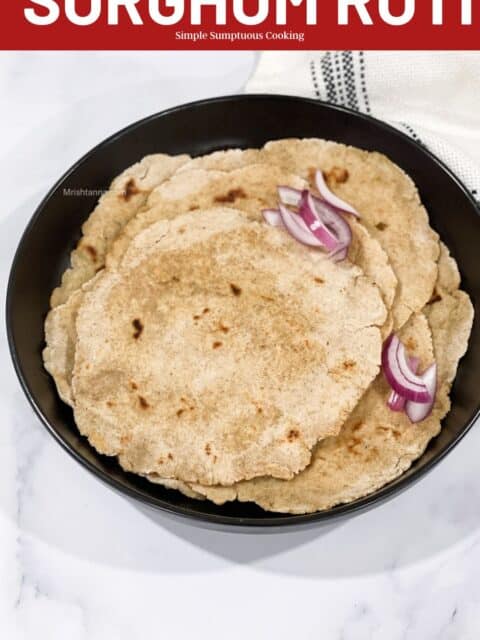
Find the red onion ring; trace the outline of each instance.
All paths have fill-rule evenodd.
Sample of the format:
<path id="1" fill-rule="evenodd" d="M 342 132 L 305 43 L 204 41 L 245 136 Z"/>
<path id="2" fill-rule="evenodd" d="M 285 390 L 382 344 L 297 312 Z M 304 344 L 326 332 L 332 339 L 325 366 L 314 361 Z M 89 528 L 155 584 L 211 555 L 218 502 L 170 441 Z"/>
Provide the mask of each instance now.
<path id="1" fill-rule="evenodd" d="M 406 351 L 404 345 L 395 334 L 392 334 L 385 343 L 382 353 L 382 367 L 386 378 L 393 390 L 404 397 L 409 401 L 424 403 L 430 402 L 432 398 L 425 383 L 422 378 L 411 371 L 407 361 Z"/>
<path id="2" fill-rule="evenodd" d="M 356 217 L 360 218 L 359 212 L 352 206 L 331 192 L 325 181 L 322 170 L 317 170 L 315 174 L 315 182 L 318 190 L 323 199 L 338 211 L 352 214 Z"/>
<path id="3" fill-rule="evenodd" d="M 303 244 L 308 246 L 324 248 L 324 244 L 313 234 L 299 215 L 292 212 L 280 202 L 279 207 L 280 215 L 283 223 L 288 232 L 297 240 Z"/>
<path id="4" fill-rule="evenodd" d="M 388 407 L 395 412 L 400 412 L 404 410 L 406 402 L 405 398 L 392 390 L 392 391 L 387 402 Z M 409 366 L 412 373 L 416 374 L 420 362 L 418 357 L 409 357 L 408 362 Z"/>
<path id="5" fill-rule="evenodd" d="M 417 423 L 423 420 L 429 416 L 433 408 L 437 387 L 437 364 L 433 363 L 422 375 L 421 377 L 424 382 L 431 397 L 430 401 L 426 403 L 415 402 L 411 400 L 406 402 L 405 407 L 405 412 L 412 423 Z"/>
<path id="6" fill-rule="evenodd" d="M 302 198 L 299 210 L 299 214 L 310 231 L 328 251 L 336 251 L 339 247 L 343 245 L 337 237 L 333 230 L 329 229 L 321 216 L 323 212 L 318 206 L 309 191 L 303 191 Z"/>
<path id="7" fill-rule="evenodd" d="M 272 226 L 283 224 L 292 236 L 302 243 L 310 246 L 321 247 L 329 251 L 329 256 L 335 263 L 344 260 L 348 254 L 348 249 L 352 240 L 352 233 L 349 225 L 339 212 L 340 210 L 327 201 L 313 195 L 307 190 L 302 191 L 286 185 L 279 185 L 277 189 L 281 203 L 279 210 L 273 209 L 266 209 L 262 212 L 266 222 Z M 299 216 L 289 210 L 286 205 L 299 208 Z M 308 231 L 314 239 L 308 237 L 305 231 Z"/>
<path id="8" fill-rule="evenodd" d="M 315 212 L 317 215 L 331 231 L 333 231 L 338 240 L 340 246 L 346 248 L 351 244 L 352 238 L 352 232 L 350 226 L 343 216 L 341 215 L 326 202 L 312 195 L 312 200 L 315 206 Z"/>

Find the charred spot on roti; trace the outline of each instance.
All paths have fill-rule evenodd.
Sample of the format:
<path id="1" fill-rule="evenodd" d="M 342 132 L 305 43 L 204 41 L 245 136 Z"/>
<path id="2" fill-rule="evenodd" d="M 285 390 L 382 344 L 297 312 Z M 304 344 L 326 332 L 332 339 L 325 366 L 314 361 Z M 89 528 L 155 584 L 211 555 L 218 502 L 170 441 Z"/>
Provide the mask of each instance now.
<path id="1" fill-rule="evenodd" d="M 377 432 L 385 434 L 390 434 L 394 439 L 398 441 L 401 438 L 402 434 L 399 430 L 392 427 L 379 426 L 375 428 Z"/>
<path id="2" fill-rule="evenodd" d="M 138 385 L 134 381 L 130 381 L 130 387 L 132 390 L 136 390 L 138 389 Z"/>
<path id="3" fill-rule="evenodd" d="M 140 191 L 137 186 L 134 178 L 130 178 L 127 182 L 125 186 L 124 190 L 120 197 L 124 199 L 128 203 L 132 197 L 140 193 Z"/>
<path id="4" fill-rule="evenodd" d="M 217 349 L 221 347 L 223 343 L 220 341 L 214 341 L 212 345 L 213 350 L 214 349 Z"/>
<path id="5" fill-rule="evenodd" d="M 211 446 L 208 442 L 205 446 L 205 452 L 207 456 L 211 455 Z"/>
<path id="6" fill-rule="evenodd" d="M 300 432 L 296 429 L 292 429 L 288 432 L 287 436 L 287 440 L 290 442 L 293 442 L 299 438 L 300 436 Z"/>
<path id="7" fill-rule="evenodd" d="M 331 369 L 329 369 L 329 372 L 332 377 L 336 379 L 342 379 L 351 372 L 355 370 L 357 362 L 353 360 L 348 359 L 338 363 L 338 364 Z"/>
<path id="8" fill-rule="evenodd" d="M 375 225 L 377 229 L 377 230 L 382 231 L 386 230 L 388 228 L 388 224 L 384 222 L 381 221 Z"/>
<path id="9" fill-rule="evenodd" d="M 373 446 L 369 451 L 368 456 L 367 454 L 366 461 L 369 462 L 373 462 L 379 455 L 379 451 L 377 447 L 375 446 Z"/>
<path id="10" fill-rule="evenodd" d="M 149 408 L 150 406 L 150 405 L 146 399 L 143 396 L 139 395 L 138 398 L 139 404 L 141 408 L 145 410 Z"/>
<path id="11" fill-rule="evenodd" d="M 98 258 L 98 254 L 96 248 L 89 244 L 85 244 L 87 245 L 83 245 L 83 247 L 86 252 L 89 256 L 91 258 L 92 262 L 96 262 Z"/>
<path id="12" fill-rule="evenodd" d="M 224 333 L 228 333 L 229 331 L 229 327 L 225 325 L 221 322 L 219 324 L 219 330 L 223 332 Z"/>
<path id="13" fill-rule="evenodd" d="M 360 452 L 356 449 L 362 444 L 362 440 L 356 437 L 352 437 L 348 442 L 347 444 L 347 448 L 352 454 L 356 455 L 360 455 Z"/>
<path id="14" fill-rule="evenodd" d="M 167 457 L 168 457 L 169 460 L 173 460 L 174 459 L 173 455 L 169 452 Z"/>
<path id="15" fill-rule="evenodd" d="M 322 278 L 318 277 L 314 277 L 314 281 L 318 284 L 324 284 L 325 281 Z"/>
<path id="16" fill-rule="evenodd" d="M 188 210 L 191 212 L 191 211 L 195 211 L 200 209 L 199 205 L 194 205 L 196 204 L 192 205 L 191 205 Z"/>
<path id="17" fill-rule="evenodd" d="M 317 170 L 318 169 L 314 167 L 310 167 L 307 169 L 307 173 L 308 181 L 313 184 L 315 181 L 315 175 Z"/>
<path id="18" fill-rule="evenodd" d="M 242 289 L 238 286 L 233 283 L 230 283 L 230 288 L 233 294 L 233 295 L 237 296 L 237 297 L 241 295 L 242 291 Z"/>
<path id="19" fill-rule="evenodd" d="M 229 204 L 233 203 L 238 199 L 243 199 L 248 196 L 242 188 L 236 188 L 234 189 L 230 189 L 227 193 L 223 195 L 217 196 L 214 199 L 215 202 L 221 204 Z"/>
<path id="20" fill-rule="evenodd" d="M 133 338 L 137 340 L 143 332 L 144 326 L 142 322 L 139 318 L 136 318 L 132 321 L 132 325 L 134 329 Z"/>
<path id="21" fill-rule="evenodd" d="M 202 313 L 204 314 L 208 314 L 210 311 L 211 310 L 207 307 L 204 308 Z"/>
<path id="22" fill-rule="evenodd" d="M 338 183 L 339 184 L 345 183 L 349 178 L 349 171 L 345 168 L 334 166 L 330 170 L 322 172 L 326 181 L 329 185 Z"/>
<path id="23" fill-rule="evenodd" d="M 407 349 L 411 351 L 415 351 L 417 349 L 418 345 L 417 341 L 412 337 L 408 337 L 405 341 L 405 345 Z"/>
<path id="24" fill-rule="evenodd" d="M 183 408 L 181 408 L 176 411 L 176 413 L 177 417 L 181 417 L 182 415 L 185 411 L 185 409 Z"/>

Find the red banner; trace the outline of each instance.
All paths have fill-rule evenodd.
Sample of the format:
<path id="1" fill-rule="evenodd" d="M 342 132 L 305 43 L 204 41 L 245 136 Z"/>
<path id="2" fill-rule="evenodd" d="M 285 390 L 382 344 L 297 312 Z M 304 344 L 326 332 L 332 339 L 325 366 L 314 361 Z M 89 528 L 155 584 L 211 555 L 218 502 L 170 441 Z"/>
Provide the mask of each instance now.
<path id="1" fill-rule="evenodd" d="M 0 25 L 1 49 L 46 50 L 159 50 L 191 49 L 244 49 L 248 50 L 327 49 L 480 49 L 480 0 L 6 0 L 3 6 Z"/>

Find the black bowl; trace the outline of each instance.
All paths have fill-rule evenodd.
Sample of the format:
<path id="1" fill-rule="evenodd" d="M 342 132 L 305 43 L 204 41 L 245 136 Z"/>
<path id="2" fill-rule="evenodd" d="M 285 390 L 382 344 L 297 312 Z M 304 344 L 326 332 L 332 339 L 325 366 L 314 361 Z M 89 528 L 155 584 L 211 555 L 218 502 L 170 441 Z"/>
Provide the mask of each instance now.
<path id="1" fill-rule="evenodd" d="M 422 457 L 400 478 L 365 498 L 315 514 L 298 516 L 267 513 L 255 505 L 236 503 L 218 507 L 206 501 L 191 500 L 174 491 L 169 491 L 122 470 L 116 461 L 98 454 L 77 431 L 71 410 L 60 401 L 52 380 L 42 366 L 43 324 L 49 305 L 49 296 L 67 265 L 70 252 L 80 237 L 81 225 L 95 205 L 96 196 L 72 198 L 64 195 L 64 189 L 105 190 L 113 177 L 145 155 L 156 152 L 200 154 L 231 147 L 259 147 L 269 140 L 287 137 L 321 137 L 385 153 L 412 177 L 430 214 L 432 225 L 440 234 L 459 264 L 465 289 L 474 300 L 476 317 L 480 317 L 480 270 L 478 266 L 478 248 L 480 244 L 480 220 L 475 201 L 459 181 L 439 160 L 410 138 L 384 123 L 349 110 L 312 100 L 285 96 L 252 95 L 218 98 L 189 104 L 165 111 L 134 124 L 103 142 L 84 157 L 60 179 L 40 205 L 23 235 L 12 266 L 7 297 L 7 323 L 10 348 L 18 377 L 33 408 L 49 432 L 79 463 L 118 491 L 153 507 L 215 527 L 262 530 L 328 522 L 373 506 L 409 487 L 444 457 L 459 441 L 472 425 L 479 410 L 478 373 L 480 369 L 480 321 L 475 321 L 468 351 L 460 366 L 452 394 L 453 405 L 440 434 L 430 445 Z"/>

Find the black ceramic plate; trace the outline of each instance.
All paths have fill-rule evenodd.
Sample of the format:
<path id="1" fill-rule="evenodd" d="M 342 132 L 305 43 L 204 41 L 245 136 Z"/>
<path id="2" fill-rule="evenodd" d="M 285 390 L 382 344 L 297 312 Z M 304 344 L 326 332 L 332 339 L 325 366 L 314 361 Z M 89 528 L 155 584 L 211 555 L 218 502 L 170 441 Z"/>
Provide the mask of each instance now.
<path id="1" fill-rule="evenodd" d="M 470 428 L 479 410 L 478 374 L 480 370 L 480 320 L 475 321 L 468 352 L 460 366 L 452 395 L 453 405 L 440 434 L 430 445 L 424 455 L 401 477 L 368 497 L 312 515 L 296 516 L 267 513 L 255 505 L 234 503 L 218 507 L 207 501 L 191 500 L 123 471 L 114 460 L 99 455 L 77 432 L 71 410 L 59 400 L 52 380 L 42 367 L 43 326 L 50 294 L 67 265 L 70 252 L 80 237 L 81 225 L 95 205 L 96 197 L 70 198 L 63 196 L 63 189 L 106 189 L 114 176 L 147 154 L 158 152 L 199 155 L 219 149 L 235 147 L 259 147 L 269 140 L 288 137 L 321 137 L 385 153 L 412 177 L 430 214 L 432 225 L 440 234 L 460 266 L 464 288 L 474 300 L 476 317 L 480 317 L 480 272 L 478 258 L 480 243 L 480 220 L 475 202 L 464 187 L 440 161 L 411 139 L 381 122 L 348 110 L 312 100 L 283 96 L 254 95 L 219 98 L 181 106 L 150 117 L 123 130 L 93 149 L 61 178 L 38 208 L 23 236 L 12 266 L 7 299 L 7 323 L 10 346 L 15 368 L 25 392 L 36 413 L 53 437 L 84 467 L 120 492 L 154 507 L 212 526 L 269 528 L 325 522 L 375 505 L 410 486 L 444 457 Z"/>

